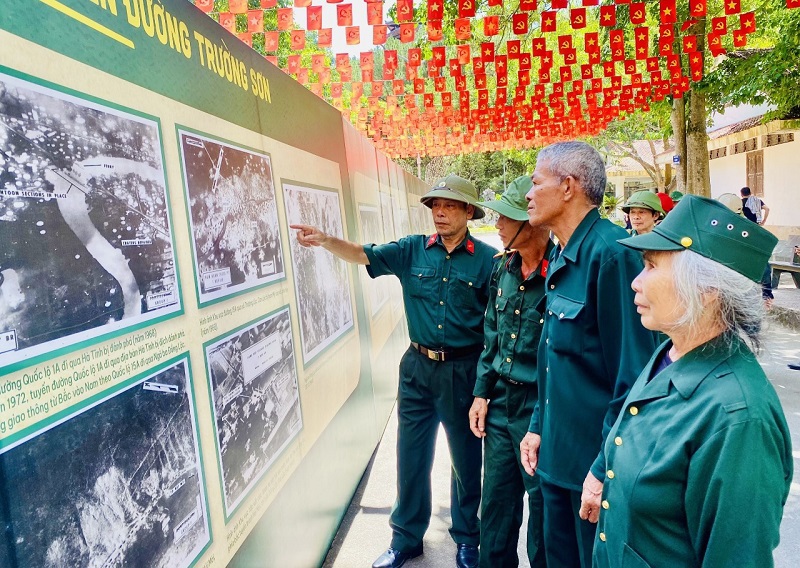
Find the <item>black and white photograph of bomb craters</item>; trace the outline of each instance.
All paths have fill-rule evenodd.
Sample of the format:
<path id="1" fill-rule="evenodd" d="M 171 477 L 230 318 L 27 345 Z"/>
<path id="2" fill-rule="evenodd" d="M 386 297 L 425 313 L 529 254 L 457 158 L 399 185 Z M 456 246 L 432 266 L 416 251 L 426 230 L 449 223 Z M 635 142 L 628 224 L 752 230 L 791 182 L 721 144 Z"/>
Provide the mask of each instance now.
<path id="1" fill-rule="evenodd" d="M 359 204 L 359 213 L 361 224 L 361 235 L 363 243 L 368 243 L 381 244 L 385 242 L 382 229 L 379 211 L 377 207 Z M 370 299 L 371 311 L 371 315 L 375 316 L 386 302 L 389 296 L 389 288 L 387 285 L 390 279 L 379 278 L 367 283 L 366 288 Z"/>
<path id="2" fill-rule="evenodd" d="M 284 269 L 277 208 L 270 157 L 194 134 L 181 131 L 180 137 L 185 186 L 189 207 L 200 304 L 259 286 L 283 277 Z"/>
<path id="3" fill-rule="evenodd" d="M 52 350 L 55 345 L 71 344 L 180 310 L 173 244 L 169 221 L 158 123 L 0 74 L 0 367 Z"/>
<path id="4" fill-rule="evenodd" d="M 301 247 L 295 238 L 290 240 L 296 293 L 298 299 L 303 357 L 305 364 L 353 326 L 353 318 L 347 264 L 321 247 Z M 327 234 L 343 238 L 342 218 L 338 193 L 331 190 L 322 190 L 283 183 L 288 223 L 309 225 L 317 227 Z"/>
<path id="5" fill-rule="evenodd" d="M 285 309 L 206 346 L 206 356 L 214 409 L 220 463 L 223 479 L 226 514 L 228 518 L 292 440 L 303 429 L 289 310 Z"/>
<path id="6" fill-rule="evenodd" d="M 0 454 L 0 487 L 5 503 L 0 512 L 14 568 L 75 568 L 118 567 L 181 568 L 193 564 L 210 540 L 192 397 L 185 358 L 10 447 Z"/>

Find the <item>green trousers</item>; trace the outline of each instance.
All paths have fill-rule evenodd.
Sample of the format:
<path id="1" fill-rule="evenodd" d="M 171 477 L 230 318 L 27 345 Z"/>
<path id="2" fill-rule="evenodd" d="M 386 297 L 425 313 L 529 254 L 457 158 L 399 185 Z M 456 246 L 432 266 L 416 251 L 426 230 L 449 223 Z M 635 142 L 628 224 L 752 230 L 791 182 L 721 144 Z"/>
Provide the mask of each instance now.
<path id="1" fill-rule="evenodd" d="M 517 550 L 519 533 L 523 516 L 524 498 L 527 494 L 529 509 L 527 529 L 527 552 L 531 568 L 546 568 L 544 549 L 542 519 L 543 503 L 538 476 L 528 476 L 520 462 L 520 442 L 526 434 L 538 392 L 534 386 L 512 385 L 500 380 L 492 393 L 485 427 L 483 496 L 481 511 L 480 567 L 485 568 L 516 568 L 519 564 Z"/>
<path id="2" fill-rule="evenodd" d="M 410 347 L 401 359 L 398 401 L 397 475 L 397 500 L 390 516 L 390 525 L 393 531 L 391 547 L 401 551 L 407 551 L 419 545 L 429 525 L 432 505 L 431 490 L 431 475 L 437 434 L 440 422 L 444 427 L 451 456 L 451 536 L 456 543 L 478 545 L 480 536 L 478 513 L 481 485 L 481 441 L 470 432 L 468 413 L 472 403 L 479 349 L 472 355 L 450 361 L 438 362 L 429 359 Z"/>

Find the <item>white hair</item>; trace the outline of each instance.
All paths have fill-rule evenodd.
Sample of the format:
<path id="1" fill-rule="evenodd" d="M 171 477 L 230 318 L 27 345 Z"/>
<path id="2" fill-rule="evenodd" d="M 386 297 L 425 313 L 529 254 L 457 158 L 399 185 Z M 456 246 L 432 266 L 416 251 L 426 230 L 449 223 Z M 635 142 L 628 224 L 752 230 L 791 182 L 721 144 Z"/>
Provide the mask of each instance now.
<path id="1" fill-rule="evenodd" d="M 595 205 L 600 205 L 603 199 L 607 180 L 605 166 L 602 158 L 597 150 L 585 142 L 571 141 L 556 143 L 546 147 L 539 152 L 536 160 L 546 162 L 548 169 L 562 180 L 569 176 L 573 177 L 581 186 L 590 202 Z"/>
<path id="2" fill-rule="evenodd" d="M 746 342 L 754 352 L 759 352 L 761 345 L 762 322 L 765 315 L 760 284 L 719 263 L 689 250 L 684 250 L 675 254 L 672 266 L 675 289 L 681 306 L 684 310 L 684 315 L 677 320 L 676 325 L 689 331 L 700 331 L 697 328 L 707 306 L 706 299 L 708 294 L 713 294 L 717 299 L 712 305 L 716 311 L 716 317 L 723 327 L 723 333 L 732 337 L 737 336 Z"/>

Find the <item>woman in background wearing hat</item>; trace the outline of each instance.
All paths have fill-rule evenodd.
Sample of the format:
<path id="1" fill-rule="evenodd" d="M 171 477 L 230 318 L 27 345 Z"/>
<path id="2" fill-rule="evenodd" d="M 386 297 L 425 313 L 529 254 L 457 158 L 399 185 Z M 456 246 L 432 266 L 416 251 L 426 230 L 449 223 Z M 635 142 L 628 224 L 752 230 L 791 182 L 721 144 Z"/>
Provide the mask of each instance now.
<path id="1" fill-rule="evenodd" d="M 643 251 L 645 267 L 632 283 L 637 309 L 646 328 L 665 332 L 670 338 L 656 352 L 632 388 L 604 446 L 607 467 L 594 550 L 594 566 L 768 567 L 773 565 L 772 552 L 779 542 L 779 527 L 792 476 L 791 439 L 780 402 L 753 353 L 759 346 L 763 309 L 758 281 L 776 240 L 773 235 L 713 200 L 687 195 L 652 233 L 620 240 L 622 244 Z"/>
<path id="2" fill-rule="evenodd" d="M 651 232 L 655 226 L 656 222 L 665 214 L 659 199 L 655 194 L 649 191 L 640 191 L 632 194 L 622 207 L 622 209 L 629 217 L 631 225 L 631 234 L 636 235 L 645 234 Z"/>

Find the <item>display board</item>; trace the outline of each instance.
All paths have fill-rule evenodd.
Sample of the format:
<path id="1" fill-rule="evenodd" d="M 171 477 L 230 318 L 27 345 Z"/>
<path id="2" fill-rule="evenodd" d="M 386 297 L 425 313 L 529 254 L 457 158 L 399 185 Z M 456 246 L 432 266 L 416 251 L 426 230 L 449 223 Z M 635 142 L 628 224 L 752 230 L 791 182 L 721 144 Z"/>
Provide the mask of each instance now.
<path id="1" fill-rule="evenodd" d="M 337 260 L 323 250 L 298 247 L 288 224 L 314 224 L 342 238 L 370 241 L 392 240 L 425 223 L 417 200 L 425 187 L 381 155 L 331 108 L 183 0 L 156 3 L 4 0 L 0 16 L 0 520 L 7 529 L 0 538 L 0 566 L 12 568 L 48 566 L 310 566 L 320 563 L 384 427 L 396 388 L 396 364 L 407 343 L 397 284 L 365 278 L 365 271 Z M 319 463 L 333 464 L 320 480 Z"/>

